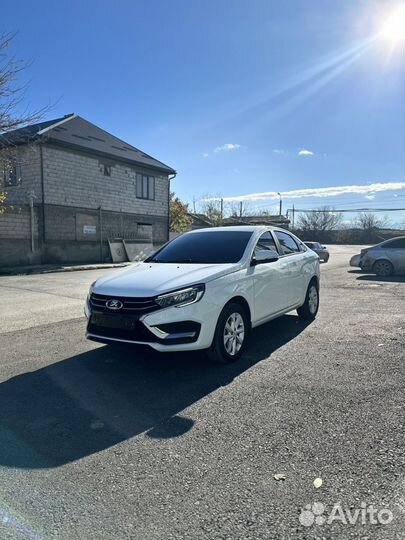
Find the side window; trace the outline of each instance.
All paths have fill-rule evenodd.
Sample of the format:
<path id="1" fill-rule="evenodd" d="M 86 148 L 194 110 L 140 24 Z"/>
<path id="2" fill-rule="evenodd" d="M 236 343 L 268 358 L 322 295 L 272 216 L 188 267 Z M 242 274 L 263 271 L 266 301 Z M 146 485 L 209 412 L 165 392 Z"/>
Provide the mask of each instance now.
<path id="1" fill-rule="evenodd" d="M 283 256 L 284 255 L 300 252 L 300 248 L 294 239 L 287 233 L 280 231 L 275 231 L 275 234 L 281 246 Z"/>
<path id="2" fill-rule="evenodd" d="M 4 187 L 9 187 L 16 186 L 21 183 L 21 168 L 19 164 L 14 161 L 4 163 L 3 174 L 3 183 Z"/>
<path id="3" fill-rule="evenodd" d="M 271 233 L 270 232 L 266 232 L 261 235 L 254 249 L 254 256 L 258 251 L 267 250 L 273 250 L 277 252 L 278 251 L 275 242 Z"/>
<path id="4" fill-rule="evenodd" d="M 155 199 L 155 177 L 141 174 L 136 174 L 136 197 L 139 198 L 153 200 Z"/>
<path id="5" fill-rule="evenodd" d="M 405 238 L 397 238 L 399 239 L 394 239 L 386 244 L 384 247 L 384 248 L 393 249 L 405 249 Z"/>

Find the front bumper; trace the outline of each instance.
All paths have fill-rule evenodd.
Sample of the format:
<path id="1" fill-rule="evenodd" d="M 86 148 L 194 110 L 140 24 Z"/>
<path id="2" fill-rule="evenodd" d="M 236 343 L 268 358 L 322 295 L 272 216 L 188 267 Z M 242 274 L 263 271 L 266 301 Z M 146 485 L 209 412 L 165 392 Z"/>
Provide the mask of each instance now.
<path id="1" fill-rule="evenodd" d="M 198 350 L 208 348 L 212 342 L 218 316 L 215 307 L 203 301 L 183 307 L 170 307 L 139 316 L 126 314 L 122 315 L 96 312 L 87 301 L 85 313 L 88 320 L 86 338 L 95 341 L 104 343 L 117 342 L 150 346 L 154 349 L 161 352 L 171 352 Z"/>

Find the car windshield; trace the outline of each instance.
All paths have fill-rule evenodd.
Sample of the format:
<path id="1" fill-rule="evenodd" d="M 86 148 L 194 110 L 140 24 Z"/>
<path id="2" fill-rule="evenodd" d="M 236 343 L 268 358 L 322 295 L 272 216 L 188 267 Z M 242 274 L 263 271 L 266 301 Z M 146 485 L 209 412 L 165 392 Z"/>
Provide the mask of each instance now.
<path id="1" fill-rule="evenodd" d="M 248 243 L 252 235 L 252 231 L 213 231 L 211 230 L 182 235 L 172 241 L 155 254 L 148 258 L 145 262 L 169 263 L 212 264 L 236 263 L 241 259 Z"/>

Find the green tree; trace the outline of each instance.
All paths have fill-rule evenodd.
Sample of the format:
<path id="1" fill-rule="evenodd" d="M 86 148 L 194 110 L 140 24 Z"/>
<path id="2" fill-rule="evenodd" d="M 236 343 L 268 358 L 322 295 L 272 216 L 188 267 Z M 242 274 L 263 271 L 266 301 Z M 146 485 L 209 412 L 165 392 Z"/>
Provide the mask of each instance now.
<path id="1" fill-rule="evenodd" d="M 184 203 L 176 196 L 174 192 L 170 192 L 170 231 L 180 233 L 187 231 L 191 223 L 191 219 L 188 213 L 188 204 Z"/>

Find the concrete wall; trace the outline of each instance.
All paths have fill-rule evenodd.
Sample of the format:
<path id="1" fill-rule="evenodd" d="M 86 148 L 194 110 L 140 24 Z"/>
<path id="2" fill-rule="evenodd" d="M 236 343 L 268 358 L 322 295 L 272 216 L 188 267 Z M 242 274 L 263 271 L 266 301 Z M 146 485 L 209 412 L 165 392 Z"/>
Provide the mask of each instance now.
<path id="1" fill-rule="evenodd" d="M 111 259 L 108 244 L 108 239 L 120 238 L 125 239 L 144 239 L 147 231 L 152 225 L 152 241 L 154 245 L 160 245 L 167 241 L 168 221 L 167 216 L 158 216 L 139 214 L 130 214 L 122 212 L 114 212 L 106 210 L 80 208 L 52 205 L 45 205 L 45 241 L 43 258 L 44 262 L 98 262 L 102 259 L 105 261 Z M 102 239 L 102 248 L 99 240 Z M 145 227 L 146 223 L 150 227 Z"/>
<path id="2" fill-rule="evenodd" d="M 39 240 L 40 214 L 38 207 L 34 207 L 33 211 L 34 215 L 33 231 L 34 239 L 34 250 L 32 250 L 31 239 L 31 219 L 29 205 L 20 207 L 16 206 L 12 207 L 7 206 L 2 214 L 0 214 L 0 267 L 34 264 L 38 264 L 41 260 L 41 248 Z"/>
<path id="3" fill-rule="evenodd" d="M 146 240 L 158 247 L 167 241 L 168 217 L 118 212 L 52 205 L 45 205 L 45 228 L 42 221 L 42 206 L 37 204 L 34 208 L 34 252 L 31 248 L 31 222 L 29 205 L 8 207 L 0 216 L 0 267 L 46 263 L 97 262 L 111 260 L 108 241 L 117 238 L 132 240 Z M 45 242 L 41 242 L 45 232 Z"/>

